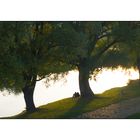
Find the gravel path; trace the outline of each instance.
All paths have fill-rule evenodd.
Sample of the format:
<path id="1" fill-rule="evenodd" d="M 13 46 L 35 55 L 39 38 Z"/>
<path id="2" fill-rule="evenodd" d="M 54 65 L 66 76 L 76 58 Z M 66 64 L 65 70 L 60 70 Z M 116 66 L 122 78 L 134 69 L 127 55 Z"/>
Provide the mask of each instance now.
<path id="1" fill-rule="evenodd" d="M 77 117 L 77 118 L 86 119 L 94 119 L 92 118 L 99 119 L 120 119 L 125 118 L 130 115 L 135 113 L 140 112 L 140 97 L 136 98 L 135 98 L 127 100 L 114 104 L 110 105 L 106 107 L 101 108 L 91 112 L 85 113 Z"/>

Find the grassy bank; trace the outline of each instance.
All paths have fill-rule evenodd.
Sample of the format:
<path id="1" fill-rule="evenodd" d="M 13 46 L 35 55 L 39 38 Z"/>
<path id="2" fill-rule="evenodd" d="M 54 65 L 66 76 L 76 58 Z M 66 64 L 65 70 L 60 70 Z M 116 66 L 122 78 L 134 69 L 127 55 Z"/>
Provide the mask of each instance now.
<path id="1" fill-rule="evenodd" d="M 91 99 L 72 98 L 68 98 L 51 103 L 50 103 L 46 105 L 40 106 L 36 112 L 30 113 L 23 112 L 23 113 L 13 117 L 9 117 L 12 118 L 35 118 L 33 119 L 42 118 L 74 118 L 79 115 L 86 112 L 92 111 L 105 106 L 125 100 L 137 97 L 139 96 L 140 98 L 140 89 L 139 82 L 137 81 L 131 81 L 128 85 L 128 86 L 116 88 L 111 89 L 106 91 L 101 94 L 95 95 L 95 97 Z"/>
<path id="2" fill-rule="evenodd" d="M 140 119 L 140 113 L 135 113 L 137 114 L 134 114 L 130 116 L 127 117 L 127 119 Z"/>

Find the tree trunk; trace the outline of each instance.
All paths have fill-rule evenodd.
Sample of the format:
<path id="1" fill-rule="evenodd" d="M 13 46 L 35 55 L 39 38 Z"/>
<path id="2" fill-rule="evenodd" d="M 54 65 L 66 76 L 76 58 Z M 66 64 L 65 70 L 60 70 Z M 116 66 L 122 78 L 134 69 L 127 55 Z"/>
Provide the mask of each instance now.
<path id="1" fill-rule="evenodd" d="M 140 58 L 138 56 L 137 61 L 137 67 L 139 74 L 139 81 L 140 79 Z"/>
<path id="2" fill-rule="evenodd" d="M 140 67 L 138 67 L 139 77 L 139 81 L 140 79 Z"/>
<path id="3" fill-rule="evenodd" d="M 33 100 L 33 96 L 34 90 L 33 91 L 32 87 L 26 86 L 23 88 L 24 97 L 26 106 L 26 111 L 27 111 L 31 112 L 36 110 L 35 105 Z"/>
<path id="4" fill-rule="evenodd" d="M 33 98 L 34 91 L 36 83 L 36 78 L 33 82 L 32 81 L 30 85 L 28 84 L 26 84 L 22 91 L 23 91 L 25 101 L 26 107 L 26 111 L 31 112 L 35 111 L 36 109 Z"/>
<path id="5" fill-rule="evenodd" d="M 94 95 L 94 94 L 90 87 L 88 79 L 89 79 L 89 70 L 84 67 L 79 67 L 79 85 L 81 96 L 82 97 L 86 98 L 91 97 L 95 96 Z"/>

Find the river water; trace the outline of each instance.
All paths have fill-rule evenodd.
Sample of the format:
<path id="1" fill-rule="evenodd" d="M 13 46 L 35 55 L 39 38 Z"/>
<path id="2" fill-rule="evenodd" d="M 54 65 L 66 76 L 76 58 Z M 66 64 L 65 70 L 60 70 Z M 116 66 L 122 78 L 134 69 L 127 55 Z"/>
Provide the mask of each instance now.
<path id="1" fill-rule="evenodd" d="M 47 88 L 45 85 L 45 84 L 44 80 L 41 81 L 37 83 L 35 90 L 34 97 L 35 105 L 38 106 L 45 104 L 61 99 L 69 97 L 73 97 L 72 96 L 74 92 L 79 92 L 78 79 L 78 72 L 76 71 L 70 71 L 66 78 L 51 84 L 51 86 Z M 131 79 L 136 79 L 140 76 L 138 76 L 138 72 L 131 69 L 127 71 L 125 71 L 120 68 L 118 69 L 113 71 L 111 70 L 104 70 L 100 73 L 97 76 L 96 81 L 92 79 L 91 81 L 90 79 L 90 85 L 95 94 L 99 94 L 108 89 L 115 87 L 119 87 L 127 85 L 128 81 Z M 15 115 L 25 110 L 25 105 L 22 92 L 20 95 L 15 95 L 11 93 L 10 94 L 6 91 L 2 91 L 0 95 L 0 117 L 5 117 Z"/>

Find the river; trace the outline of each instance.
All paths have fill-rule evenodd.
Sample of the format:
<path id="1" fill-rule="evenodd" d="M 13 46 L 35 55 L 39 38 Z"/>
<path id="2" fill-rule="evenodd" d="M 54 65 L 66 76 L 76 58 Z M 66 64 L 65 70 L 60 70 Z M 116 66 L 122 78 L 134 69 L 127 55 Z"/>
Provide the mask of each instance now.
<path id="1" fill-rule="evenodd" d="M 53 84 L 53 83 L 47 88 L 45 85 L 44 79 L 43 81 L 37 82 L 37 84 L 35 90 L 34 97 L 35 105 L 38 106 L 52 102 L 56 101 L 57 100 L 69 97 L 72 97 L 73 93 L 77 91 L 78 92 L 79 92 L 78 79 L 78 72 L 76 71 L 70 71 L 68 75 L 63 79 Z M 91 81 L 90 79 L 90 85 L 95 94 L 99 94 L 108 89 L 115 87 L 119 87 L 127 85 L 128 81 L 131 79 L 138 79 L 138 72 L 132 69 L 125 71 L 120 68 L 119 69 L 113 70 L 104 70 L 100 73 L 97 76 L 96 81 L 92 79 Z M 25 105 L 23 97 L 23 94 L 17 95 L 11 94 L 13 93 L 8 93 L 7 91 L 3 91 L 0 95 L 0 117 L 5 117 L 15 115 L 25 110 Z"/>

